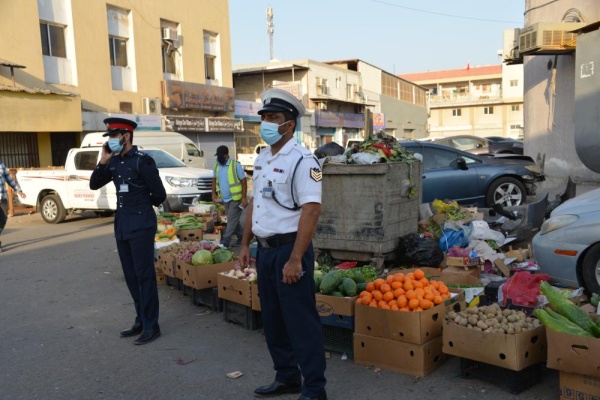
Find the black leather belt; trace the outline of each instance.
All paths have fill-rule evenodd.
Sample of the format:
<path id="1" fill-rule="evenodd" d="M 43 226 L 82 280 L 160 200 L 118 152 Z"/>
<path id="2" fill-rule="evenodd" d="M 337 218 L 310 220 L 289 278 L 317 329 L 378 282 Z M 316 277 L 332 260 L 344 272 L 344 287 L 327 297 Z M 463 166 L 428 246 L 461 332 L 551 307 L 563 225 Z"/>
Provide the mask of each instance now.
<path id="1" fill-rule="evenodd" d="M 282 246 L 289 243 L 294 242 L 297 236 L 297 232 L 290 232 L 292 233 L 278 234 L 269 237 L 263 238 L 256 236 L 257 240 L 260 246 L 266 248 L 273 248 Z"/>

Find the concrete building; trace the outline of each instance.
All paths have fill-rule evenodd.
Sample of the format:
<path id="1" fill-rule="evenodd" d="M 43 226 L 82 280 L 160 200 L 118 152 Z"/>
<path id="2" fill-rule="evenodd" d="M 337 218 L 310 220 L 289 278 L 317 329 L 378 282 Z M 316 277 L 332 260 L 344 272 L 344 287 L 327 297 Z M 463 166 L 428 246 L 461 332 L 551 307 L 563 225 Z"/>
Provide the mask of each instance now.
<path id="1" fill-rule="evenodd" d="M 428 88 L 429 108 L 428 135 L 432 138 L 446 137 L 455 135 L 496 136 L 518 138 L 523 136 L 523 71 L 521 65 L 498 65 L 475 67 L 468 66 L 459 69 L 432 71 L 398 75 L 402 78 Z"/>
<path id="2" fill-rule="evenodd" d="M 570 175 L 577 184 L 600 184 L 600 138 L 598 127 L 600 123 L 600 74 L 593 72 L 600 62 L 598 22 L 600 18 L 600 2 L 593 0 L 559 0 L 550 2 L 543 0 L 525 0 L 525 26 L 520 29 L 519 56 L 523 60 L 525 84 L 524 101 L 525 153 L 545 160 L 545 171 L 547 178 L 565 181 Z M 542 41 L 542 38 L 553 38 L 556 42 Z"/>
<path id="3" fill-rule="evenodd" d="M 234 97 L 232 85 L 228 2 L 224 0 L 174 0 L 170 1 L 150 0 L 22 0 L 2 2 L 0 17 L 0 107 L 3 122 L 0 126 L 0 157 L 10 167 L 34 167 L 64 164 L 67 149 L 78 146 L 84 133 L 106 129 L 101 121 L 108 116 L 123 116 L 137 120 L 140 129 L 158 130 L 167 128 L 184 133 L 212 155 L 216 146 L 222 143 L 234 144 L 233 133 L 242 128 L 241 121 L 233 119 Z"/>
<path id="4" fill-rule="evenodd" d="M 260 120 L 255 112 L 260 108 L 260 93 L 268 87 L 277 87 L 293 93 L 304 104 L 308 111 L 301 124 L 301 130 L 297 135 L 297 140 L 312 149 L 333 141 L 344 147 L 348 139 L 364 139 L 366 130 L 383 130 L 396 137 L 424 137 L 427 115 L 424 89 L 360 60 L 347 60 L 323 62 L 304 59 L 289 61 L 275 61 L 259 64 L 236 66 L 233 70 L 233 79 L 236 97 L 236 116 L 245 120 L 245 133 L 236 137 L 238 151 L 248 151 L 259 142 L 258 131 Z M 368 108 L 373 114 L 372 125 L 365 121 L 365 112 Z"/>

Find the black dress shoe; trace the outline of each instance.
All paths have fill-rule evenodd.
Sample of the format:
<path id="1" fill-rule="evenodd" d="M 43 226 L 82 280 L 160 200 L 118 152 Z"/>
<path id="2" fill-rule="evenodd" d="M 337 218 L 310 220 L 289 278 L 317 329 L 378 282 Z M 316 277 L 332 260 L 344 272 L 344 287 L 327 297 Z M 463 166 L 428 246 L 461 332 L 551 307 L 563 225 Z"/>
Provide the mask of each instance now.
<path id="1" fill-rule="evenodd" d="M 129 337 L 138 335 L 142 333 L 143 329 L 143 327 L 141 323 L 135 323 L 130 329 L 124 330 L 120 332 L 120 336 L 123 337 Z"/>
<path id="2" fill-rule="evenodd" d="M 272 384 L 256 388 L 254 392 L 258 397 L 266 397 L 277 396 L 288 393 L 297 393 L 301 392 L 302 386 L 301 382 L 287 383 L 282 383 L 275 381 Z"/>
<path id="3" fill-rule="evenodd" d="M 302 395 L 297 399 L 300 400 L 328 400 L 326 394 L 323 394 L 317 397 L 309 397 Z"/>
<path id="4" fill-rule="evenodd" d="M 149 343 L 153 341 L 158 338 L 161 334 L 160 329 L 156 328 L 152 330 L 143 331 L 141 335 L 134 342 L 135 345 L 141 345 Z"/>

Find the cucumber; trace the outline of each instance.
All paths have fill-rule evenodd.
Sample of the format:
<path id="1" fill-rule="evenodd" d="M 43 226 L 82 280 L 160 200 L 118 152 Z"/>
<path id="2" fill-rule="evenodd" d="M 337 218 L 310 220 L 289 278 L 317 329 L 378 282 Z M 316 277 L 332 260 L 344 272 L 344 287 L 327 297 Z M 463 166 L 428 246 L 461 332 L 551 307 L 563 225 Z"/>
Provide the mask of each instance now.
<path id="1" fill-rule="evenodd" d="M 541 309 L 535 309 L 534 312 L 535 316 L 541 321 L 544 326 L 554 331 L 586 337 L 593 337 L 593 335 L 569 320 L 565 317 L 549 309 L 545 310 Z"/>
<path id="2" fill-rule="evenodd" d="M 554 309 L 560 314 L 594 336 L 595 337 L 600 337 L 600 327 L 597 326 L 591 318 L 588 313 L 582 310 L 572 302 L 562 296 L 552 288 L 552 286 L 546 282 L 541 282 L 540 289 Z"/>
<path id="3" fill-rule="evenodd" d="M 354 280 L 353 280 L 349 278 L 343 278 L 341 283 L 338 287 L 338 290 L 344 294 L 346 296 L 352 297 L 357 295 L 357 285 Z"/>
<path id="4" fill-rule="evenodd" d="M 321 282 L 320 287 L 320 292 L 324 294 L 329 294 L 338 288 L 343 278 L 342 274 L 340 270 L 333 270 L 325 274 Z"/>

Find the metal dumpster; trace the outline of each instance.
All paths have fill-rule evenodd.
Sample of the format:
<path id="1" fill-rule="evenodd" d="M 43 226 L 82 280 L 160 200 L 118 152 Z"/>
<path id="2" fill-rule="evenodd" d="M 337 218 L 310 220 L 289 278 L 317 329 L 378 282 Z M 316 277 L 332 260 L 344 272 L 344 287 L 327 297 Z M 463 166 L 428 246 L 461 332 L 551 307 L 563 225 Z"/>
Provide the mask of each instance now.
<path id="1" fill-rule="evenodd" d="M 385 257 L 396 249 L 400 237 L 412 232 L 416 232 L 418 227 L 418 213 L 422 195 L 421 190 L 422 168 L 421 162 L 416 161 L 411 165 L 403 162 L 360 165 L 356 164 L 325 164 L 323 170 L 322 209 L 313 243 L 317 249 L 329 252 L 331 256 L 338 259 L 360 261 L 369 261 L 375 258 L 382 264 Z M 411 170 L 413 179 L 411 184 L 409 174 Z M 412 188 L 413 195 L 409 196 Z"/>

